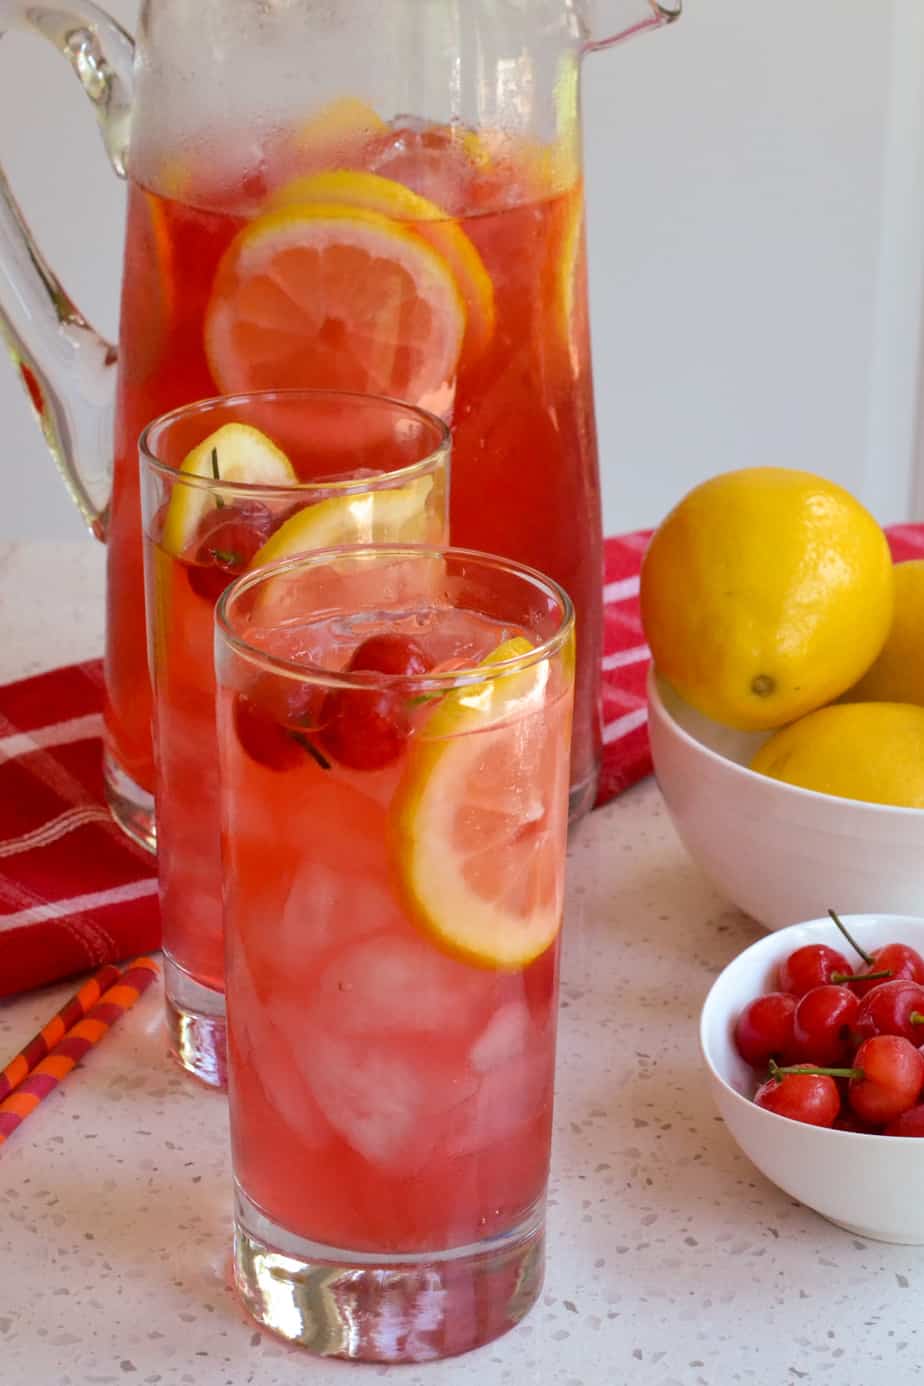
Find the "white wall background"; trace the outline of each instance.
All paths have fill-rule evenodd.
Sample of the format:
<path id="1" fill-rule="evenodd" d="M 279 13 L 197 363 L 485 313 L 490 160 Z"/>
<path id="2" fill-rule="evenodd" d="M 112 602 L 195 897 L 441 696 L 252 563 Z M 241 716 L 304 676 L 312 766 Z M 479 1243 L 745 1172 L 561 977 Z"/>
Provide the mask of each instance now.
<path id="1" fill-rule="evenodd" d="M 687 14 L 673 28 L 587 60 L 584 87 L 595 373 L 607 528 L 610 532 L 655 522 L 690 485 L 719 470 L 760 462 L 800 466 L 835 477 L 864 499 L 883 521 L 924 515 L 924 491 L 915 467 L 924 267 L 924 7 L 919 0 L 686 0 Z M 109 336 L 116 332 L 123 190 L 109 170 L 87 103 L 61 58 L 34 39 L 8 34 L 0 45 L 0 156 L 49 260 L 90 319 Z M 13 372 L 0 359 L 0 538 L 77 536 L 82 527 L 44 450 Z M 110 12 L 131 28 L 136 0 L 109 0 Z"/>

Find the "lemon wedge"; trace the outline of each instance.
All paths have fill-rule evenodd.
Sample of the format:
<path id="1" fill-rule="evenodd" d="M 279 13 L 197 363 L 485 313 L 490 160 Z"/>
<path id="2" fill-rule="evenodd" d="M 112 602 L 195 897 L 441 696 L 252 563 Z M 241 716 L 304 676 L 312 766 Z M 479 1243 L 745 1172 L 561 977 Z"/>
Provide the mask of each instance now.
<path id="1" fill-rule="evenodd" d="M 301 509 L 284 522 L 256 553 L 249 566 L 256 567 L 299 554 L 323 548 L 350 544 L 399 542 L 420 543 L 429 540 L 428 499 L 433 488 L 433 480 L 425 475 L 404 487 L 332 497 Z"/>
<path id="2" fill-rule="evenodd" d="M 483 683 L 453 690 L 443 699 L 413 739 L 397 801 L 395 859 L 411 918 L 444 950 L 478 967 L 520 971 L 547 950 L 558 934 L 562 917 L 564 856 L 567 827 L 569 700 L 551 695 L 549 662 L 545 660 L 487 677 Z M 523 636 L 504 641 L 481 665 L 487 670 L 529 654 L 533 647 Z"/>
<path id="3" fill-rule="evenodd" d="M 214 478 L 233 484 L 248 484 L 285 487 L 297 483 L 297 477 L 287 456 L 259 429 L 243 423 L 230 423 L 222 426 L 191 450 L 181 464 L 180 472 L 192 476 Z M 164 548 L 172 554 L 182 553 L 194 539 L 203 515 L 216 505 L 216 491 L 179 482 L 174 483 L 165 519 L 161 542 Z"/>

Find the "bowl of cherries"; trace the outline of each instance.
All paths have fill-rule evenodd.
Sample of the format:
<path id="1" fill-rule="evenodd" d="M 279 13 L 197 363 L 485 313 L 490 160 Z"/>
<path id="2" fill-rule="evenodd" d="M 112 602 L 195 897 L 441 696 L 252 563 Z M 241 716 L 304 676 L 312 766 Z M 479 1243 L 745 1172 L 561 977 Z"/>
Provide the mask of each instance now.
<path id="1" fill-rule="evenodd" d="M 831 910 L 829 917 L 780 929 L 746 949 L 719 974 L 706 999 L 701 1015 L 700 1040 L 716 1105 L 735 1141 L 763 1174 L 790 1195 L 853 1233 L 888 1242 L 924 1245 L 924 1203 L 908 1195 L 924 1175 L 924 917 L 901 915 L 856 915 L 840 918 Z"/>

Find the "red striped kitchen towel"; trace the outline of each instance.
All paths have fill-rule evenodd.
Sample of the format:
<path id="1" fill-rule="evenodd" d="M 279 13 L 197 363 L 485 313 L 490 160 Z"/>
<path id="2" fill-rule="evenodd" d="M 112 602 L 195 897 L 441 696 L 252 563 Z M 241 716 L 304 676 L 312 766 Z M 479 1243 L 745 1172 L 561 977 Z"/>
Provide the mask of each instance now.
<path id="1" fill-rule="evenodd" d="M 104 804 L 101 748 L 103 685 L 99 660 L 55 670 L 0 688 L 0 996 L 10 995 L 110 961 L 141 955 L 159 947 L 156 869 L 151 856 L 128 840 L 113 823 Z"/>
<path id="2" fill-rule="evenodd" d="M 73 973 L 151 951 L 160 943 L 155 868 L 152 858 L 128 840 L 112 823 L 104 806 L 101 761 L 102 674 L 99 662 L 95 661 L 57 670 L 0 688 L 0 996 L 16 993 Z M 606 541 L 603 679 L 604 756 L 598 803 L 603 803 L 650 772 L 645 686 L 649 655 L 641 629 L 638 604 L 639 571 L 649 532 L 642 531 Z M 900 526 L 888 531 L 896 560 L 924 555 L 924 527 Z"/>

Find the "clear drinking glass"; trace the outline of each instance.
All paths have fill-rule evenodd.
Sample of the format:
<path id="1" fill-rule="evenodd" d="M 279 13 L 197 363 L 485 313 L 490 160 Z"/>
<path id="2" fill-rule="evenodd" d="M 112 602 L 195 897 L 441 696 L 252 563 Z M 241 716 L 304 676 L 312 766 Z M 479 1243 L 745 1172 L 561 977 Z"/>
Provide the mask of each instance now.
<path id="1" fill-rule="evenodd" d="M 443 414 L 454 426 L 453 540 L 535 565 L 565 585 L 576 605 L 579 635 L 572 768 L 572 811 L 579 814 L 594 800 L 600 744 L 601 524 L 591 377 L 581 140 L 580 71 L 586 54 L 675 20 L 681 0 L 166 0 L 143 0 L 134 40 L 89 0 L 0 0 L 0 31 L 17 26 L 48 39 L 67 58 L 94 106 L 113 166 L 128 183 L 119 351 L 93 331 L 42 259 L 0 174 L 0 322 L 57 463 L 95 533 L 108 539 L 106 764 L 108 792 L 117 820 L 151 845 L 150 689 L 145 666 L 136 442 L 147 420 L 197 398 L 236 391 L 297 386 L 349 389 L 398 397 Z"/>
<path id="2" fill-rule="evenodd" d="M 159 418 L 144 431 L 140 444 L 144 522 L 150 669 L 155 695 L 156 802 L 166 1004 L 171 1051 L 188 1070 L 212 1086 L 225 1083 L 224 972 L 212 646 L 215 602 L 236 574 L 265 561 L 335 543 L 382 541 L 438 543 L 446 540 L 450 445 L 446 428 L 437 418 L 396 401 L 331 392 L 292 391 L 226 397 L 204 401 Z M 283 452 L 282 459 L 254 444 L 255 427 Z M 297 739 L 299 714 L 292 711 L 292 733 Z M 263 483 L 240 481 L 242 470 Z"/>
<path id="3" fill-rule="evenodd" d="M 416 1361 L 463 1352 L 502 1334 L 526 1313 L 541 1289 L 554 1070 L 559 932 L 562 917 L 574 672 L 573 609 L 563 590 L 531 569 L 471 551 L 386 546 L 326 551 L 243 576 L 217 607 L 216 652 L 228 988 L 229 1087 L 235 1193 L 235 1275 L 244 1304 L 263 1325 L 321 1355 L 381 1361 Z M 291 709 L 301 716 L 296 744 L 291 737 Z"/>

